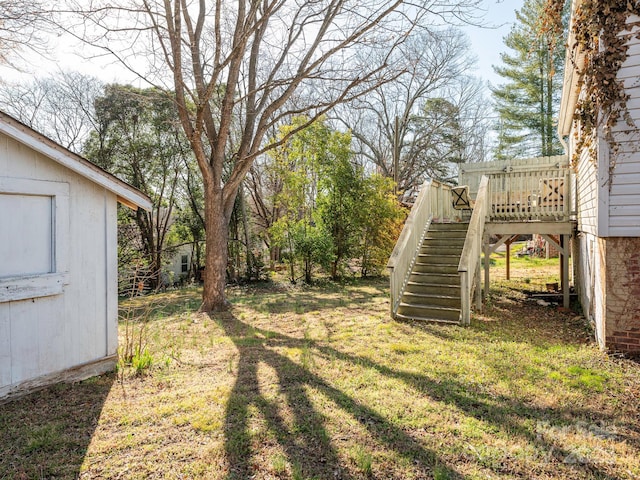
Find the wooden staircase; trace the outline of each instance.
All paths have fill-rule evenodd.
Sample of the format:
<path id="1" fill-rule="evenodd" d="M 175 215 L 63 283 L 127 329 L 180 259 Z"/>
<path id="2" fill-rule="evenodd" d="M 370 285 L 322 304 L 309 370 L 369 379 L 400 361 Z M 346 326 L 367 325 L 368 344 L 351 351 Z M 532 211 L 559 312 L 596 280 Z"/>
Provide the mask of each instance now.
<path id="1" fill-rule="evenodd" d="M 459 323 L 461 316 L 461 296 L 460 275 L 457 271 L 469 223 L 432 223 L 424 239 L 398 306 L 396 314 L 397 319 L 433 321 L 447 323 Z"/>

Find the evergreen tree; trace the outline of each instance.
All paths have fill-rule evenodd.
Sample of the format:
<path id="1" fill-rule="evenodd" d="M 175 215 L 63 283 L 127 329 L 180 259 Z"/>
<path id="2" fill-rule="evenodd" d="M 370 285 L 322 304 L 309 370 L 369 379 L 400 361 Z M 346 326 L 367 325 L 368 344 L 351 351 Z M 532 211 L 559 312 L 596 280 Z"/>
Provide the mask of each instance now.
<path id="1" fill-rule="evenodd" d="M 498 134 L 498 145 L 494 156 L 499 159 L 522 157 L 548 156 L 562 153 L 562 148 L 556 135 L 554 123 L 562 87 L 562 76 L 565 51 L 563 46 L 565 42 L 564 38 L 556 39 L 555 44 L 548 36 L 539 33 L 539 22 L 545 6 L 545 0 L 525 0 L 523 7 L 516 15 L 518 22 L 503 41 L 512 53 L 501 53 L 502 66 L 494 66 L 494 70 L 507 81 L 492 89 L 496 109 L 499 116 L 499 121 L 496 127 Z M 550 51 L 550 44 L 554 44 L 558 47 Z"/>

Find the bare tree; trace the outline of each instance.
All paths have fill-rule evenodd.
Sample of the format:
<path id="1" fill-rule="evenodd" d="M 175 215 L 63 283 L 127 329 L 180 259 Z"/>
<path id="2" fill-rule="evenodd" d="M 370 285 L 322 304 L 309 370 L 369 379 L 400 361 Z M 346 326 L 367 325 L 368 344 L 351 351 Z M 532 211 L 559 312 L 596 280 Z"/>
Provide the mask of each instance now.
<path id="1" fill-rule="evenodd" d="M 44 23 L 45 17 L 41 4 L 38 0 L 0 0 L 0 62 L 4 63 L 8 63 L 13 56 L 19 55 L 20 50 L 26 49 L 35 50 L 40 50 L 45 44 L 44 40 L 40 33 L 40 29 Z"/>
<path id="2" fill-rule="evenodd" d="M 78 2 L 71 9 L 81 16 L 76 29 L 67 25 L 66 30 L 108 53 L 142 78 L 174 93 L 180 120 L 201 171 L 205 195 L 206 250 L 202 311 L 209 311 L 226 308 L 225 273 L 228 258 L 227 245 L 229 220 L 240 185 L 257 157 L 287 139 L 269 141 L 265 135 L 273 125 L 296 114 L 305 113 L 311 122 L 338 104 L 352 100 L 389 79 L 387 67 L 391 52 L 406 40 L 418 23 L 437 17 L 438 22 L 451 14 L 459 17 L 479 2 L 475 0 L 429 0 L 420 5 L 405 5 L 402 0 L 250 0 L 227 1 L 147 0 L 112 2 L 97 0 L 87 8 Z M 365 47 L 376 54 L 364 58 L 357 52 Z"/>
<path id="3" fill-rule="evenodd" d="M 7 113 L 34 129 L 48 136 L 61 145 L 77 153 L 81 153 L 83 145 L 91 131 L 97 129 L 94 111 L 94 101 L 102 93 L 104 86 L 97 78 L 76 72 L 66 72 L 62 71 L 48 77 L 35 78 L 31 82 L 0 86 L 0 108 Z"/>
<path id="4" fill-rule="evenodd" d="M 378 172 L 397 181 L 399 190 L 403 191 L 421 183 L 425 176 L 447 176 L 447 165 L 452 156 L 452 137 L 447 143 L 445 137 L 451 137 L 453 124 L 459 127 L 458 137 L 463 137 L 463 127 L 469 124 L 460 121 L 470 103 L 469 93 L 479 94 L 478 90 L 470 89 L 472 82 L 467 73 L 473 64 L 466 39 L 461 31 L 450 28 L 441 30 L 421 31 L 398 48 L 391 64 L 400 75 L 394 82 L 378 86 L 370 95 L 340 110 L 335 118 L 351 129 L 355 142 L 355 147 L 363 163 L 373 165 Z M 429 116 L 431 121 L 430 128 L 418 128 L 425 116 Z M 447 111 L 437 111 L 439 107 L 448 106 Z"/>

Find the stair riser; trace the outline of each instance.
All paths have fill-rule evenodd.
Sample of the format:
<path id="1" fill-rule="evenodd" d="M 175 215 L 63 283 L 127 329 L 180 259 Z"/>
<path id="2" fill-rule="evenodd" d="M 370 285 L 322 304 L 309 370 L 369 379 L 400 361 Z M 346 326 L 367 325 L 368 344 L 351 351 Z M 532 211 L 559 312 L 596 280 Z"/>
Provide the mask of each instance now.
<path id="1" fill-rule="evenodd" d="M 396 318 L 401 321 L 412 321 L 410 320 L 417 321 L 430 322 L 438 324 L 454 324 L 459 325 L 461 320 L 448 320 L 431 318 L 411 317 L 403 316 L 397 313 Z"/>
<path id="2" fill-rule="evenodd" d="M 423 305 L 428 306 L 435 306 L 459 309 L 461 308 L 461 303 L 460 298 L 436 297 L 438 296 L 428 297 L 419 297 L 408 294 L 404 294 L 403 297 L 403 302 L 407 303 Z"/>
<path id="3" fill-rule="evenodd" d="M 460 296 L 460 286 L 436 285 L 407 284 L 405 291 L 411 293 L 426 294 L 437 295 Z"/>
<path id="4" fill-rule="evenodd" d="M 468 228 L 469 222 L 463 223 L 431 223 L 430 230 L 446 231 L 447 230 L 462 230 L 466 231 Z"/>
<path id="5" fill-rule="evenodd" d="M 423 275 L 410 274 L 409 281 L 420 283 L 425 283 L 443 285 L 460 285 L 460 280 L 458 275 L 452 277 L 448 276 L 444 276 L 436 274 L 421 274 Z"/>
<path id="6" fill-rule="evenodd" d="M 467 233 L 466 230 L 449 230 L 441 231 L 429 229 L 427 236 L 431 238 L 432 237 L 440 238 L 444 237 L 451 238 L 465 238 Z"/>
<path id="7" fill-rule="evenodd" d="M 398 310 L 399 314 L 412 317 L 412 316 L 426 318 L 442 319 L 445 320 L 458 321 L 460 317 L 460 310 L 443 310 L 436 308 L 409 306 L 401 306 Z"/>
<path id="8" fill-rule="evenodd" d="M 447 254 L 439 250 L 436 252 L 431 251 L 427 254 L 422 254 L 418 256 L 417 261 L 418 263 L 431 264 L 453 264 L 457 265 L 460 259 L 460 255 L 455 255 Z"/>
<path id="9" fill-rule="evenodd" d="M 439 274 L 443 273 L 448 274 L 458 274 L 458 265 L 440 265 L 436 264 L 426 265 L 416 264 L 413 270 L 414 272 L 423 273 L 428 273 Z"/>
<path id="10" fill-rule="evenodd" d="M 464 245 L 464 238 L 425 238 L 423 243 L 422 248 L 447 247 L 455 247 L 461 250 Z"/>
<path id="11" fill-rule="evenodd" d="M 455 255 L 459 259 L 462 252 L 462 246 L 451 246 L 447 245 L 433 246 L 428 246 L 426 245 L 421 248 L 420 253 L 428 255 Z"/>

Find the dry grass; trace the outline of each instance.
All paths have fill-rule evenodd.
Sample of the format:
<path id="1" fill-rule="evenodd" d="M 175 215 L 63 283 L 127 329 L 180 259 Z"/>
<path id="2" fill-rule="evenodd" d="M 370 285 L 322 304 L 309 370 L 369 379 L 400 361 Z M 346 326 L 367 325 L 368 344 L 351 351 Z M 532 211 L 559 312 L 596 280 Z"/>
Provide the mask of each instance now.
<path id="1" fill-rule="evenodd" d="M 292 289 L 275 285 L 232 289 L 233 308 L 229 313 L 210 317 L 195 312 L 199 291 L 189 290 L 136 299 L 124 305 L 124 309 L 149 312 L 147 345 L 154 364 L 139 375 L 129 366 L 118 373 L 74 385 L 56 386 L 0 407 L 0 478 L 255 479 L 339 479 L 636 478 L 640 476 L 639 364 L 605 356 L 591 344 L 580 318 L 527 302 L 504 282 L 498 283 L 486 313 L 474 317 L 470 328 L 394 322 L 389 319 L 386 280 L 370 280 L 351 284 Z"/>

